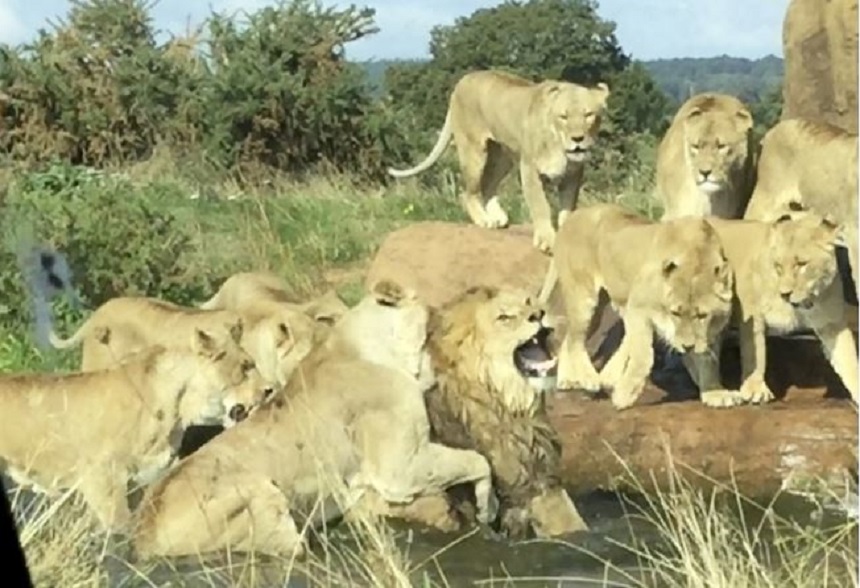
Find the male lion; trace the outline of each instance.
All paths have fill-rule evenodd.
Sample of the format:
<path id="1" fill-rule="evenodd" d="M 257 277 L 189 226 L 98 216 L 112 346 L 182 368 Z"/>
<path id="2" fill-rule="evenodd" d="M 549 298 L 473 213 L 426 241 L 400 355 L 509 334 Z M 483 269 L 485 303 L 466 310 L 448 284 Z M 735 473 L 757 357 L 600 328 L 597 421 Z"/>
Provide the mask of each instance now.
<path id="1" fill-rule="evenodd" d="M 726 218 L 740 218 L 743 214 L 755 181 L 755 166 L 752 136 L 753 118 L 744 104 L 735 97 L 723 94 L 706 93 L 693 96 L 680 107 L 658 148 L 656 168 L 656 192 L 664 208 L 663 220 L 667 220 L 685 216 L 716 216 Z"/>
<path id="2" fill-rule="evenodd" d="M 265 311 L 267 307 L 274 305 L 305 313 L 314 320 L 327 325 L 337 322 L 349 308 L 337 295 L 333 289 L 316 298 L 304 303 L 293 302 L 288 294 L 288 288 L 282 279 L 269 272 L 239 272 L 228 277 L 212 297 L 199 306 L 203 309 L 229 309 L 246 312 L 254 312 Z"/>
<path id="3" fill-rule="evenodd" d="M 747 220 L 707 219 L 719 235 L 734 274 L 738 311 L 742 372 L 741 398 L 754 403 L 771 401 L 774 396 L 765 382 L 766 356 L 765 336 L 767 327 L 789 332 L 800 327 L 811 328 L 820 339 L 830 363 L 856 402 L 858 397 L 858 360 L 853 333 L 844 320 L 847 311 L 834 251 L 842 240 L 842 228 L 830 219 L 810 212 L 795 212 L 781 216 L 771 223 Z M 685 355 L 684 361 L 693 377 L 702 389 L 719 386 L 719 337 L 712 342 L 711 351 L 694 358 Z"/>
<path id="4" fill-rule="evenodd" d="M 552 536 L 588 529 L 557 477 L 561 449 L 557 435 L 548 422 L 540 391 L 553 383 L 556 361 L 547 347 L 547 338 L 552 331 L 541 323 L 545 312 L 522 291 L 477 287 L 468 290 L 432 315 L 428 347 L 437 377 L 437 386 L 427 393 L 427 402 L 434 438 L 450 446 L 477 450 L 489 460 L 502 505 L 501 529 L 509 536 L 523 536 L 533 529 L 538 536 Z"/>
<path id="5" fill-rule="evenodd" d="M 844 228 L 854 286 L 860 286 L 858 279 L 858 212 L 857 208 L 858 180 L 858 136 L 825 123 L 802 119 L 788 119 L 778 123 L 767 132 L 762 140 L 758 168 L 758 180 L 743 218 L 767 222 L 776 221 L 794 202 L 822 216 L 829 215 Z"/>
<path id="6" fill-rule="evenodd" d="M 130 515 L 127 500 L 127 481 L 148 484 L 174 462 L 184 429 L 192 424 L 231 424 L 244 419 L 271 394 L 257 371 L 223 352 L 216 340 L 203 331 L 196 331 L 186 351 L 154 345 L 123 363 L 103 370 L 68 374 L 17 374 L 0 376 L 0 416 L 0 459 L 15 482 L 47 492 L 76 487 L 106 531 L 129 533 Z"/>
<path id="7" fill-rule="evenodd" d="M 360 498 L 365 490 L 372 490 L 391 503 L 407 503 L 423 493 L 438 493 L 457 483 L 474 482 L 480 521 L 494 519 L 494 497 L 489 463 L 477 452 L 449 448 L 429 441 L 430 428 L 423 398 L 424 391 L 433 381 L 425 351 L 428 310 L 413 294 L 385 280 L 373 286 L 371 294 L 346 313 L 323 341 L 303 360 L 286 389 L 271 403 L 200 448 L 160 481 L 147 489 L 141 504 L 135 546 L 139 556 L 199 554 L 230 547 L 235 550 L 287 555 L 304 550 L 292 513 L 306 514 L 316 499 L 331 496 L 339 482 L 349 488 L 344 510 Z"/>
<path id="8" fill-rule="evenodd" d="M 630 408 L 640 395 L 653 364 L 652 340 L 655 332 L 670 346 L 678 351 L 703 353 L 729 321 L 732 305 L 733 276 L 716 232 L 703 218 L 686 217 L 654 223 L 615 204 L 596 204 L 572 213 L 561 228 L 554 255 L 539 298 L 546 302 L 556 283 L 560 282 L 568 328 L 559 353 L 558 388 L 597 392 L 604 387 L 612 388 L 611 400 L 617 409 Z M 622 318 L 625 332 L 621 345 L 598 375 L 584 345 L 592 322 L 597 315 L 602 291 Z M 700 390 L 701 401 L 710 406 L 734 405 L 740 402 L 738 395 L 725 390 Z"/>
<path id="9" fill-rule="evenodd" d="M 501 182 L 517 162 L 523 191 L 534 227 L 534 245 L 544 252 L 551 251 L 555 236 L 550 207 L 544 191 L 544 183 L 557 184 L 559 196 L 559 224 L 575 206 L 583 179 L 585 162 L 598 133 L 609 90 L 605 82 L 590 88 L 568 82 L 549 80 L 536 83 L 506 72 L 487 70 L 468 73 L 457 82 L 451 94 L 445 122 L 434 148 L 423 162 L 407 170 L 388 169 L 389 174 L 398 178 L 413 176 L 427 169 L 439 159 L 452 138 L 455 142 L 464 184 L 461 201 L 472 222 L 480 227 L 497 228 L 507 227 L 509 221 L 496 193 Z"/>

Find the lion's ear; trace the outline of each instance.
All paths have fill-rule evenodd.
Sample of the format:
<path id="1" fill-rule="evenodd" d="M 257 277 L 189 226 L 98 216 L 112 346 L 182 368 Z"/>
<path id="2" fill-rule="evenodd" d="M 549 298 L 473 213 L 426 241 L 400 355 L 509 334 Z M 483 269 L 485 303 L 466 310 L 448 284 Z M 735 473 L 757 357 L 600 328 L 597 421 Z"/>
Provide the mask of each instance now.
<path id="1" fill-rule="evenodd" d="M 794 217 L 790 214 L 786 213 L 777 218 L 773 223 L 777 225 L 782 223 L 785 222 L 793 220 Z"/>
<path id="2" fill-rule="evenodd" d="M 277 326 L 279 343 L 290 340 L 291 336 L 291 331 L 289 327 L 286 322 L 279 322 Z"/>
<path id="3" fill-rule="evenodd" d="M 371 292 L 378 304 L 385 306 L 398 306 L 403 299 L 409 296 L 409 292 L 399 284 L 393 281 L 386 279 L 382 279 L 374 284 L 371 289 Z"/>
<path id="4" fill-rule="evenodd" d="M 846 242 L 844 226 L 838 222 L 830 215 L 826 214 L 821 220 L 821 226 L 831 234 L 831 243 L 836 247 L 847 247 L 847 242 Z"/>
<path id="5" fill-rule="evenodd" d="M 754 121 L 752 115 L 746 108 L 742 108 L 736 112 L 736 116 L 739 121 L 741 125 L 741 128 L 745 131 L 752 129 Z"/>
<path id="6" fill-rule="evenodd" d="M 602 99 L 603 104 L 605 105 L 607 101 L 610 94 L 610 90 L 608 85 L 603 82 L 598 82 L 595 87 L 599 93 Z"/>
<path id="7" fill-rule="evenodd" d="M 561 84 L 556 81 L 546 81 L 544 86 L 544 90 L 545 94 L 550 95 L 557 93 L 561 90 Z"/>
<path id="8" fill-rule="evenodd" d="M 192 342 L 192 348 L 198 353 L 202 355 L 213 355 L 217 348 L 217 345 L 214 338 L 208 333 L 200 329 L 195 329 L 194 332 Z"/>
<path id="9" fill-rule="evenodd" d="M 698 107 L 694 107 L 687 113 L 686 118 L 688 120 L 693 119 L 699 116 L 703 113 L 702 109 Z"/>

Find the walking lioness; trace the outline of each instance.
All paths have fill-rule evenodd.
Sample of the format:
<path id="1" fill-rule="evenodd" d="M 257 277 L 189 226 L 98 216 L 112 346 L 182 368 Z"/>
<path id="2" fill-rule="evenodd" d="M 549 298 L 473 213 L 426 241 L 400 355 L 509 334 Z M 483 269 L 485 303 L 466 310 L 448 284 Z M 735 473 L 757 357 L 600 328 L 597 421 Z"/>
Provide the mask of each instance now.
<path id="1" fill-rule="evenodd" d="M 551 212 L 544 190 L 545 183 L 557 184 L 559 194 L 559 223 L 569 211 L 575 209 L 583 179 L 585 162 L 596 139 L 609 94 L 608 86 L 602 82 L 591 88 L 568 82 L 549 80 L 537 83 L 503 71 L 488 70 L 467 73 L 456 84 L 451 94 L 445 122 L 433 149 L 424 161 L 407 170 L 389 169 L 389 174 L 398 178 L 413 176 L 427 169 L 438 160 L 451 140 L 455 142 L 463 180 L 462 204 L 474 224 L 489 228 L 507 227 L 509 221 L 496 193 L 501 182 L 514 166 L 518 164 L 522 188 L 534 228 L 534 246 L 545 252 L 551 252 L 555 237 Z"/>
<path id="2" fill-rule="evenodd" d="M 254 368 L 232 360 L 208 334 L 198 330 L 189 344 L 190 351 L 152 347 L 121 364 L 93 372 L 65 374 L 17 374 L 0 376 L 0 460 L 15 482 L 46 492 L 76 487 L 105 530 L 127 534 L 130 515 L 126 497 L 128 480 L 147 484 L 169 467 L 175 458 L 184 429 L 191 424 L 216 424 L 229 426 L 243 419 L 271 393 Z"/>

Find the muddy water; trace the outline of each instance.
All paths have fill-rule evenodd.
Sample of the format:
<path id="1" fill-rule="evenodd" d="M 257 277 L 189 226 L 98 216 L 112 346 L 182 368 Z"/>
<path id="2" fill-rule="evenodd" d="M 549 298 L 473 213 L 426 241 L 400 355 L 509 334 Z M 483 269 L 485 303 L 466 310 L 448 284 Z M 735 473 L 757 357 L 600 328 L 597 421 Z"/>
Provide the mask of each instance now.
<path id="1" fill-rule="evenodd" d="M 620 500 L 612 495 L 604 494 L 577 500 L 577 504 L 591 529 L 560 542 L 534 541 L 506 542 L 487 539 L 476 533 L 457 535 L 417 529 L 394 523 L 397 544 L 407 555 L 413 566 L 420 566 L 411 575 L 415 587 L 427 586 L 425 578 L 434 582 L 432 586 L 449 586 L 453 588 L 476 586 L 530 588 L 559 587 L 572 588 L 602 586 L 614 587 L 652 585 L 644 579 L 636 556 L 628 549 L 617 544 L 630 544 L 632 535 L 652 548 L 660 545 L 661 539 L 653 528 L 639 516 L 640 510 L 627 499 Z M 189 567 L 182 566 L 164 574 L 153 571 L 149 576 L 150 586 L 232 586 L 229 573 L 221 575 L 223 582 L 214 581 L 211 572 L 204 577 L 193 564 Z M 802 498 L 784 497 L 776 505 L 777 514 L 805 524 L 832 525 L 844 518 L 838 513 L 825 511 L 823 517 Z M 289 588 L 311 588 L 316 584 L 294 577 L 285 584 L 283 565 L 257 563 L 257 586 L 285 586 Z M 333 543 L 344 552 L 355 548 L 348 532 L 342 525 L 333 531 Z M 754 513 L 749 511 L 747 521 L 754 525 Z M 242 562 L 234 559 L 234 565 L 241 570 Z M 341 585 L 332 581 L 331 586 Z"/>

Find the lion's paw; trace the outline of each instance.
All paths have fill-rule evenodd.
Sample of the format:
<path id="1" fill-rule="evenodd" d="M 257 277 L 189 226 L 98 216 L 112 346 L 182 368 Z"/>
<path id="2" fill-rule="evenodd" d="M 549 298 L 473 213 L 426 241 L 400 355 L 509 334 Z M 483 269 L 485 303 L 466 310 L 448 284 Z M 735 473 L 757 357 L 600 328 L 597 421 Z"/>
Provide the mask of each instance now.
<path id="1" fill-rule="evenodd" d="M 536 229 L 533 236 L 533 245 L 538 249 L 544 253 L 551 254 L 554 248 L 555 236 L 555 231 L 551 228 L 547 229 Z"/>
<path id="2" fill-rule="evenodd" d="M 744 401 L 753 404 L 760 404 L 772 401 L 775 397 L 773 393 L 764 381 L 759 378 L 750 378 L 743 383 L 740 390 L 740 395 Z"/>
<path id="3" fill-rule="evenodd" d="M 709 390 L 700 393 L 701 402 L 706 406 L 716 408 L 725 408 L 737 406 L 745 402 L 742 396 L 739 392 L 730 390 Z"/>
<path id="4" fill-rule="evenodd" d="M 636 402 L 641 394 L 642 386 L 634 386 L 620 385 L 614 389 L 610 396 L 611 401 L 614 407 L 618 410 L 623 410 L 632 407 Z"/>
<path id="5" fill-rule="evenodd" d="M 476 515 L 478 522 L 485 524 L 489 524 L 496 520 L 499 510 L 499 502 L 495 492 L 490 492 L 486 507 L 478 511 Z"/>
<path id="6" fill-rule="evenodd" d="M 507 214 L 501 206 L 497 198 L 493 198 L 488 201 L 486 208 L 486 217 L 491 229 L 492 228 L 506 228 L 509 224 L 509 218 Z"/>
<path id="7" fill-rule="evenodd" d="M 599 376 L 596 374 L 592 377 L 559 378 L 555 387 L 559 390 L 578 390 L 594 394 L 599 393 L 602 389 Z"/>

